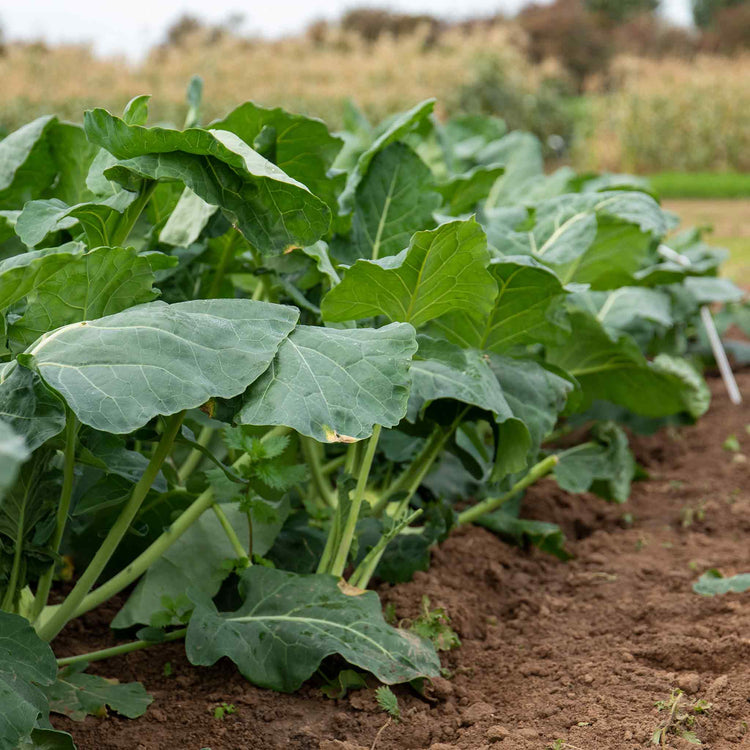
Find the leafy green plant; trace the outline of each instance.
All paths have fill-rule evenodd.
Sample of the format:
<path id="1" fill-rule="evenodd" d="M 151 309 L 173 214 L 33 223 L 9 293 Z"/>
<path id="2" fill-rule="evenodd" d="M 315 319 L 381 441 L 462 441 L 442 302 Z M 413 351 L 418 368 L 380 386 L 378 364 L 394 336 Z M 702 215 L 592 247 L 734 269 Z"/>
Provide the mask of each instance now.
<path id="1" fill-rule="evenodd" d="M 216 719 L 222 720 L 228 716 L 232 715 L 236 713 L 236 708 L 233 704 L 229 704 L 225 702 L 221 703 L 213 708 L 213 717 Z"/>
<path id="2" fill-rule="evenodd" d="M 636 181 L 620 176 L 577 176 L 567 169 L 545 175 L 540 142 L 527 133 L 505 133 L 497 121 L 471 117 L 439 124 L 428 100 L 374 128 L 358 120 L 345 142 L 317 120 L 247 103 L 204 128 L 200 124 L 200 87 L 192 85 L 185 128 L 148 127 L 148 97 L 136 97 L 119 118 L 99 108 L 86 113 L 82 128 L 45 116 L 0 141 L 0 414 L 0 611 L 13 667 L 7 678 L 14 713 L 0 750 L 47 730 L 48 712 L 78 701 L 72 710 L 146 710 L 140 686 L 112 686 L 96 707 L 86 697 L 83 664 L 181 639 L 192 664 L 209 665 L 228 656 L 251 682 L 278 690 L 294 691 L 334 653 L 388 685 L 439 675 L 437 650 L 458 644 L 443 611 L 426 609 L 411 631 L 385 621 L 377 594 L 366 590 L 373 578 L 401 582 L 429 564 L 430 550 L 457 526 L 478 522 L 506 539 L 568 557 L 559 527 L 518 517 L 524 491 L 551 473 L 563 488 L 623 502 L 636 469 L 621 426 L 696 420 L 708 406 L 707 386 L 688 361 L 700 305 L 739 300 L 738 289 L 715 277 L 721 257 L 690 232 L 668 240 L 694 264 L 688 269 L 664 259 L 657 250 L 673 226 L 670 217 Z M 49 645 L 67 623 L 133 586 L 112 624 L 117 629 L 140 627 L 135 640 L 80 656 L 53 658 Z M 48 598 L 64 554 L 76 571 L 73 588 L 55 605 Z M 561 423 L 586 427 L 589 439 L 578 446 L 550 447 Z"/>
<path id="3" fill-rule="evenodd" d="M 690 704 L 681 690 L 675 689 L 667 700 L 656 702 L 655 706 L 659 712 L 666 711 L 668 714 L 666 719 L 652 735 L 650 744 L 658 746 L 665 747 L 670 735 L 674 735 L 679 737 L 691 744 L 701 745 L 702 743 L 695 733 L 695 716 L 704 713 L 710 709 L 710 705 L 703 700 Z"/>

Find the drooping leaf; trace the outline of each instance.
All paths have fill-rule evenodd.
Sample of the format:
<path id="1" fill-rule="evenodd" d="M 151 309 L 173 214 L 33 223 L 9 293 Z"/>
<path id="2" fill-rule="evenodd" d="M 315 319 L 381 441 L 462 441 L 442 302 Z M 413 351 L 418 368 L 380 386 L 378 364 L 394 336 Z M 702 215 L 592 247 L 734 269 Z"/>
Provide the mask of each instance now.
<path id="1" fill-rule="evenodd" d="M 595 399 L 607 400 L 645 416 L 657 417 L 686 412 L 696 419 L 709 407 L 710 395 L 703 379 L 686 361 L 660 354 L 652 363 L 647 361 L 633 339 L 625 333 L 613 341 L 597 319 L 584 311 L 571 311 L 572 335 L 566 345 L 558 348 L 550 347 L 547 354 L 549 361 L 574 376 L 582 387 L 584 399 L 583 409 Z"/>
<path id="2" fill-rule="evenodd" d="M 57 670 L 55 657 L 48 644 L 40 639 L 26 619 L 17 615 L 0 611 L 0 707 L 0 750 L 16 750 L 20 744 L 28 739 L 40 718 L 46 719 L 48 712 L 47 700 L 40 687 L 53 684 Z"/>
<path id="3" fill-rule="evenodd" d="M 54 184 L 47 194 L 69 205 L 73 205 L 91 200 L 95 195 L 87 188 L 86 179 L 92 163 L 99 151 L 98 147 L 89 142 L 82 127 L 76 124 L 58 121 L 47 131 L 47 140 L 52 159 L 57 169 L 57 174 Z"/>
<path id="4" fill-rule="evenodd" d="M 0 418 L 6 423 L 19 435 L 23 437 L 28 450 L 33 451 L 49 439 L 59 434 L 65 428 L 65 409 L 62 400 L 44 382 L 37 373 L 19 364 L 9 362 L 0 372 Z"/>
<path id="5" fill-rule="evenodd" d="M 148 624 L 153 614 L 161 610 L 163 596 L 175 600 L 190 589 L 198 590 L 210 598 L 216 595 L 222 583 L 232 570 L 223 563 L 238 557 L 215 514 L 210 510 L 205 513 L 149 568 L 112 622 L 114 628 L 127 628 L 135 624 Z M 253 554 L 263 556 L 268 552 L 285 521 L 289 512 L 288 502 L 281 501 L 277 506 L 275 517 L 268 519 L 253 518 Z M 244 548 L 249 550 L 249 528 L 247 516 L 234 504 L 223 504 L 224 513 Z"/>
<path id="6" fill-rule="evenodd" d="M 33 247 L 41 243 L 49 234 L 62 230 L 69 229 L 77 224 L 77 219 L 68 215 L 71 206 L 58 199 L 45 199 L 27 202 L 16 221 L 15 230 L 22 242 L 29 247 Z"/>
<path id="7" fill-rule="evenodd" d="M 407 632 L 393 628 L 385 623 L 377 595 L 373 592 L 350 595 L 343 592 L 332 575 L 299 575 L 253 565 L 241 573 L 239 586 L 244 603 L 236 612 L 219 613 L 210 598 L 197 592 L 192 597 L 196 607 L 189 625 L 186 646 L 188 658 L 193 664 L 210 665 L 225 655 L 235 662 L 243 675 L 254 684 L 287 692 L 295 690 L 313 674 L 325 657 L 337 653 L 354 665 L 370 671 L 383 683 L 392 684 L 437 675 L 441 666 L 432 645 Z"/>
<path id="8" fill-rule="evenodd" d="M 716 569 L 710 569 L 700 577 L 698 581 L 693 585 L 693 589 L 696 593 L 706 596 L 724 595 L 731 592 L 738 593 L 743 593 L 750 590 L 750 573 L 740 574 L 729 577 L 725 577 Z"/>
<path id="9" fill-rule="evenodd" d="M 492 308 L 486 316 L 480 317 L 464 311 L 452 311 L 440 318 L 435 325 L 448 339 L 465 347 L 501 353 L 520 345 L 561 340 L 567 329 L 562 303 L 565 291 L 556 275 L 548 269 L 530 258 L 521 255 L 492 260 L 489 269 L 497 284 L 498 292 Z"/>
<path id="10" fill-rule="evenodd" d="M 388 427 L 398 423 L 406 411 L 409 381 L 409 365 L 416 348 L 414 330 L 409 324 L 392 324 L 379 329 L 334 329 L 318 327 L 299 326 L 281 346 L 269 370 L 248 389 L 237 421 L 242 424 L 271 425 L 286 425 L 321 442 L 333 442 L 345 439 L 363 439 L 371 434 L 375 423 Z"/>
<path id="11" fill-rule="evenodd" d="M 348 175 L 346 186 L 338 199 L 343 213 L 348 213 L 352 208 L 357 188 L 367 172 L 374 157 L 388 146 L 393 143 L 403 139 L 405 135 L 422 123 L 432 112 L 434 108 L 435 100 L 431 99 L 420 103 L 411 109 L 395 117 L 388 126 L 365 151 L 361 153 L 355 165 Z"/>
<path id="12" fill-rule="evenodd" d="M 329 174 L 334 161 L 343 144 L 343 140 L 329 132 L 327 126 L 321 120 L 287 112 L 280 108 L 269 109 L 247 101 L 235 109 L 225 117 L 210 124 L 210 128 L 233 132 L 264 157 L 275 164 L 288 175 L 303 184 L 315 195 L 325 202 L 334 215 L 338 210 L 337 200 L 345 179 L 343 174 L 335 177 Z"/>
<path id="13" fill-rule="evenodd" d="M 224 130 L 205 130 L 194 128 L 183 131 L 129 125 L 101 109 L 86 112 L 84 126 L 89 139 L 106 149 L 120 161 L 104 170 L 105 176 L 128 187 L 143 179 L 178 180 L 209 204 L 221 206 L 250 242 L 263 253 L 279 254 L 291 246 L 302 246 L 314 243 L 327 231 L 330 221 L 330 210 L 306 188 L 256 152 L 235 134 Z"/>
<path id="14" fill-rule="evenodd" d="M 159 239 L 162 243 L 178 247 L 187 247 L 197 241 L 201 233 L 211 219 L 218 210 L 218 206 L 209 204 L 188 188 L 184 188 L 177 204 L 169 216 L 160 233 Z"/>
<path id="15" fill-rule="evenodd" d="M 356 189 L 352 225 L 354 258 L 376 259 L 397 254 L 407 247 L 414 232 L 434 227 L 433 212 L 440 204 L 440 195 L 435 191 L 430 170 L 410 148 L 402 143 L 394 143 L 374 156 L 366 174 Z"/>
<path id="16" fill-rule="evenodd" d="M 67 716 L 76 721 L 83 721 L 86 715 L 105 716 L 108 709 L 128 718 L 136 718 L 144 714 L 153 699 L 139 682 L 122 684 L 115 680 L 109 680 L 97 675 L 83 673 L 86 664 L 68 666 L 60 670 L 54 683 L 43 689 L 49 701 L 49 711 Z"/>
<path id="17" fill-rule="evenodd" d="M 71 735 L 65 732 L 51 729 L 45 729 L 35 728 L 28 737 L 23 740 L 16 750 L 76 750 Z"/>
<path id="18" fill-rule="evenodd" d="M 554 470 L 554 475 L 560 487 L 569 492 L 579 493 L 591 490 L 602 497 L 622 503 L 629 499 L 630 487 L 636 468 L 635 461 L 629 447 L 628 439 L 622 429 L 612 422 L 605 422 L 596 424 L 594 432 L 595 442 L 582 443 L 558 454 L 559 461 Z"/>
<path id="19" fill-rule="evenodd" d="M 377 261 L 359 260 L 345 273 L 343 280 L 324 297 L 320 311 L 326 320 L 337 322 L 384 315 L 392 321 L 411 322 L 416 328 L 450 311 L 465 310 L 478 316 L 490 314 L 496 290 L 496 283 L 487 270 L 490 260 L 484 233 L 479 225 L 472 220 L 446 223 L 434 230 L 418 232 L 414 235 L 408 248 L 400 253 Z"/>
<path id="20" fill-rule="evenodd" d="M 10 338 L 20 348 L 28 346 L 46 332 L 76 322 L 104 317 L 156 298 L 154 265 L 173 265 L 174 259 L 158 253 L 139 256 L 133 248 L 100 247 L 73 259 L 41 283 L 28 295 L 26 312 L 10 329 Z"/>
<path id="21" fill-rule="evenodd" d="M 238 395 L 268 368 L 280 344 L 293 328 L 298 315 L 294 309 L 273 304 L 237 299 L 217 299 L 168 305 L 160 302 L 148 303 L 96 320 L 68 325 L 42 337 L 28 352 L 43 379 L 62 396 L 82 423 L 106 432 L 128 433 L 142 426 L 158 413 L 165 415 L 200 406 L 212 397 L 231 398 Z"/>

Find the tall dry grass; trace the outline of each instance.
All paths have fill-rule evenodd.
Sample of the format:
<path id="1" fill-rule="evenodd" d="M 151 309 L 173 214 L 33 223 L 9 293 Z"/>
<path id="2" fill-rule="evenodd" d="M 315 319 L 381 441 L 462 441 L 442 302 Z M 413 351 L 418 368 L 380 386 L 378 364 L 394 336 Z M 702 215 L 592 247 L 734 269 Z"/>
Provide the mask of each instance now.
<path id="1" fill-rule="evenodd" d="M 247 99 L 317 115 L 335 124 L 340 122 L 345 100 L 350 97 L 373 118 L 380 118 L 432 96 L 446 102 L 460 86 L 472 80 L 478 58 L 492 58 L 523 82 L 533 83 L 534 75 L 522 52 L 522 34 L 511 26 L 495 25 L 467 32 L 459 29 L 446 31 L 437 42 L 427 44 L 428 30 L 396 38 L 384 35 L 372 43 L 365 43 L 357 36 L 331 27 L 320 38 L 307 35 L 276 41 L 242 39 L 226 34 L 218 36 L 198 30 L 177 46 L 153 50 L 141 65 L 131 66 L 121 59 L 100 60 L 85 46 L 64 46 L 47 49 L 38 45 L 10 44 L 0 62 L 0 124 L 13 128 L 41 113 L 53 112 L 78 119 L 83 108 L 96 105 L 119 110 L 134 94 L 153 94 L 153 112 L 156 118 L 179 121 L 187 81 L 196 73 L 203 77 L 207 117 L 217 116 Z"/>
<path id="2" fill-rule="evenodd" d="M 587 137 L 582 140 L 577 153 L 578 161 L 587 167 L 644 173 L 662 171 L 750 171 L 750 53 L 734 57 L 698 56 L 691 61 L 663 59 L 658 61 L 625 56 L 615 60 L 610 75 L 615 89 L 613 93 L 593 95 L 591 108 L 592 116 Z"/>

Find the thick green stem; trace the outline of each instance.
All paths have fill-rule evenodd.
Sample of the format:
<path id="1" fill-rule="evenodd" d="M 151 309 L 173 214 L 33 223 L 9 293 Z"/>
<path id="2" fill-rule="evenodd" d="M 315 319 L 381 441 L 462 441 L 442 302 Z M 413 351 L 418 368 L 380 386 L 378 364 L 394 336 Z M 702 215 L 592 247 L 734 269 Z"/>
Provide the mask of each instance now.
<path id="1" fill-rule="evenodd" d="M 233 233 L 229 240 L 227 240 L 226 245 L 220 257 L 219 264 L 213 277 L 212 282 L 206 298 L 216 298 L 220 292 L 223 281 L 228 267 L 231 261 L 239 239 L 242 236 L 237 229 L 233 229 Z"/>
<path id="2" fill-rule="evenodd" d="M 246 566 L 250 564 L 250 559 L 247 552 L 242 545 L 228 518 L 219 504 L 214 501 L 212 508 L 220 523 L 237 556 L 237 558 L 244 562 Z"/>
<path id="3" fill-rule="evenodd" d="M 79 424 L 73 412 L 68 409 L 66 417 L 63 482 L 56 517 L 56 526 L 49 544 L 52 555 L 57 556 L 67 522 L 69 513 L 75 476 L 74 472 L 77 436 Z M 31 621 L 34 622 L 47 603 L 55 568 L 54 561 L 41 577 L 38 584 L 31 614 Z"/>
<path id="4" fill-rule="evenodd" d="M 142 187 L 139 195 L 132 204 L 128 207 L 109 238 L 108 239 L 111 246 L 124 246 L 133 228 L 139 217 L 151 198 L 154 191 L 158 183 L 155 181 L 149 181 Z"/>
<path id="5" fill-rule="evenodd" d="M 345 463 L 346 459 L 346 455 L 344 454 L 327 462 L 321 466 L 321 474 L 324 476 L 328 476 Z"/>
<path id="6" fill-rule="evenodd" d="M 101 574 L 127 532 L 170 451 L 183 420 L 185 411 L 170 416 L 155 452 L 141 478 L 134 488 L 131 496 L 117 518 L 91 562 L 65 600 L 44 623 L 38 627 L 38 635 L 45 640 L 50 641 L 60 632 L 67 622 L 75 616 L 76 611 Z"/>
<path id="7" fill-rule="evenodd" d="M 119 656 L 156 645 L 182 639 L 187 635 L 187 627 L 167 633 L 160 641 L 152 641 L 140 640 L 84 654 L 68 657 L 61 658 L 57 660 L 57 665 L 59 669 L 71 665 L 83 663 L 89 663 Z"/>
<path id="8" fill-rule="evenodd" d="M 183 535 L 214 502 L 214 490 L 209 487 L 194 500 L 192 504 L 142 553 L 120 572 L 86 596 L 75 611 L 74 616 L 79 616 L 95 608 L 133 583 Z M 271 430 L 263 436 L 262 440 L 289 432 L 289 427 L 279 426 Z M 234 462 L 233 469 L 238 470 L 249 462 L 249 457 L 245 453 Z"/>
<path id="9" fill-rule="evenodd" d="M 350 510 L 343 530 L 342 537 L 332 563 L 331 573 L 337 577 L 342 575 L 347 562 L 351 546 L 371 467 L 374 457 L 381 429 L 381 425 L 375 425 L 372 436 L 368 440 L 367 447 L 359 469 L 358 478 Z"/>
<path id="10" fill-rule="evenodd" d="M 178 471 L 178 477 L 182 485 L 184 485 L 193 472 L 198 468 L 205 455 L 197 448 L 193 448 L 185 461 Z M 210 442 L 214 434 L 215 429 L 209 426 L 204 426 L 201 430 L 198 436 L 197 441 L 202 447 L 206 447 Z"/>
<path id="11" fill-rule="evenodd" d="M 370 550 L 357 567 L 350 578 L 349 583 L 353 586 L 360 588 L 366 588 L 370 581 L 387 546 L 403 529 L 411 524 L 423 513 L 422 509 L 418 509 L 406 517 L 389 533 L 383 534 L 375 546 Z"/>
<path id="12" fill-rule="evenodd" d="M 472 523 L 482 516 L 495 510 L 510 500 L 517 494 L 530 486 L 553 470 L 559 461 L 557 455 L 551 455 L 534 465 L 525 476 L 521 479 L 506 493 L 498 497 L 490 498 L 478 503 L 459 514 L 458 519 L 459 524 Z"/>
<path id="13" fill-rule="evenodd" d="M 421 451 L 386 491 L 382 493 L 373 507 L 373 515 L 380 516 L 385 510 L 392 496 L 397 493 L 404 491 L 413 495 L 437 459 L 445 444 L 452 434 L 460 420 L 458 418 L 449 429 L 445 430 L 437 426 L 427 440 Z"/>
<path id="14" fill-rule="evenodd" d="M 313 484 L 318 494 L 327 506 L 334 508 L 336 507 L 336 497 L 327 478 L 323 473 L 323 467 L 320 460 L 318 445 L 313 439 L 305 436 L 300 436 L 300 443 L 304 457 L 310 469 Z"/>

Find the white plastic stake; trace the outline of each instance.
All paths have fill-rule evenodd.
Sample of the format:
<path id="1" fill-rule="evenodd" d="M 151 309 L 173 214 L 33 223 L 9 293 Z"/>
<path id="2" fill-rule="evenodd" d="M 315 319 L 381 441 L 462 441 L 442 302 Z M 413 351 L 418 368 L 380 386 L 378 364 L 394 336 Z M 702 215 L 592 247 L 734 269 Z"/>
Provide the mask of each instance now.
<path id="1" fill-rule="evenodd" d="M 742 403 L 742 397 L 727 357 L 725 349 L 717 330 L 709 307 L 705 305 L 700 308 L 700 315 L 716 361 L 730 400 L 733 404 L 738 405 Z M 673 250 L 666 245 L 661 244 L 658 249 L 659 253 L 667 259 L 675 262 L 684 267 L 688 267 L 692 264 L 686 256 Z"/>

